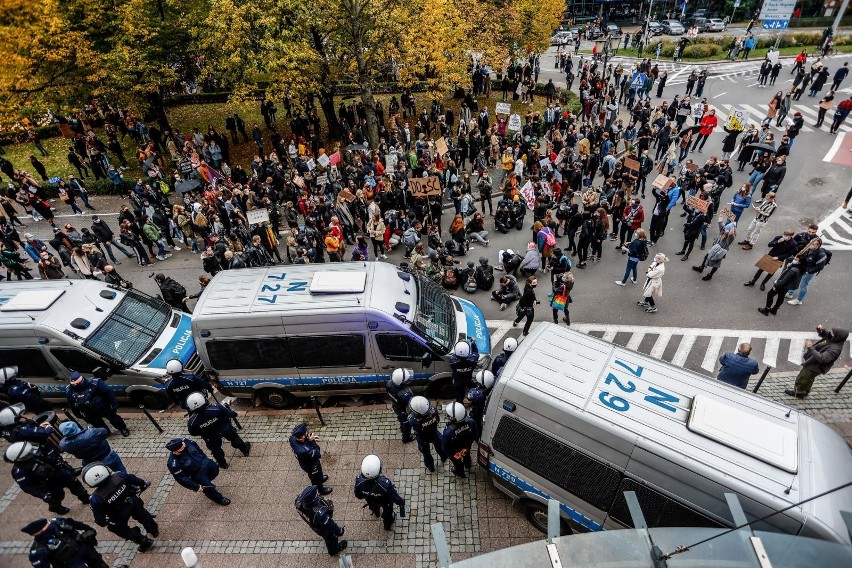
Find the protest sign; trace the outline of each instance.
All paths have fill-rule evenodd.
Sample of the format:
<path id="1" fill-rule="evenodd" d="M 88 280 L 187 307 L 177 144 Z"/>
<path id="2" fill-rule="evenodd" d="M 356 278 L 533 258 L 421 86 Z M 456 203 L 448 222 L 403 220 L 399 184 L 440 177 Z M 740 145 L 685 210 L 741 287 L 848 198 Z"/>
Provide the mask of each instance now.
<path id="1" fill-rule="evenodd" d="M 765 253 L 754 265 L 768 274 L 773 274 L 782 266 L 783 262 L 772 257 Z"/>
<path id="2" fill-rule="evenodd" d="M 521 130 L 521 118 L 519 114 L 512 114 L 509 119 L 507 127 L 508 130 L 519 131 Z"/>
<path id="3" fill-rule="evenodd" d="M 550 171 L 552 169 L 550 161 L 548 158 L 544 158 L 539 161 L 539 166 L 544 170 Z"/>
<path id="4" fill-rule="evenodd" d="M 346 200 L 351 202 L 355 200 L 356 196 L 346 189 L 342 189 L 339 193 L 338 196 Z"/>
<path id="5" fill-rule="evenodd" d="M 665 175 L 659 174 L 655 179 L 652 185 L 654 187 L 663 190 L 667 190 L 675 186 L 675 180 Z"/>
<path id="6" fill-rule="evenodd" d="M 749 113 L 746 109 L 738 108 L 733 108 L 726 121 L 724 127 L 730 130 L 737 131 L 743 131 L 748 124 L 749 118 Z"/>
<path id="7" fill-rule="evenodd" d="M 340 153 L 339 151 L 334 153 L 330 156 L 330 157 L 329 161 L 331 165 L 335 165 L 339 163 L 341 159 Z"/>
<path id="8" fill-rule="evenodd" d="M 708 201 L 699 199 L 697 196 L 692 196 L 687 199 L 686 205 L 691 208 L 699 210 L 703 213 L 707 212 L 710 202 Z"/>
<path id="9" fill-rule="evenodd" d="M 327 168 L 330 163 L 330 158 L 325 154 L 323 154 L 317 158 L 317 162 L 322 166 Z"/>
<path id="10" fill-rule="evenodd" d="M 448 147 L 446 141 L 444 137 L 441 137 L 435 142 L 437 151 L 439 156 L 443 157 L 449 152 Z"/>
<path id="11" fill-rule="evenodd" d="M 692 116 L 695 118 L 701 118 L 704 113 L 704 103 L 699 102 L 693 104 L 692 109 Z"/>
<path id="12" fill-rule="evenodd" d="M 737 221 L 735 216 L 728 207 L 726 207 L 721 210 L 720 215 L 727 217 L 729 221 L 733 222 Z"/>
<path id="13" fill-rule="evenodd" d="M 497 114 L 511 114 L 511 104 L 503 102 L 497 102 L 495 112 Z"/>
<path id="14" fill-rule="evenodd" d="M 535 206 L 535 194 L 534 189 L 532 183 L 528 180 L 520 190 L 521 195 L 526 202 L 528 207 L 532 210 Z"/>
<path id="15" fill-rule="evenodd" d="M 638 160 L 631 158 L 624 158 L 624 165 L 625 169 L 629 170 L 634 177 L 638 176 L 640 169 L 640 165 Z"/>
<path id="16" fill-rule="evenodd" d="M 326 175 L 321 175 L 316 178 L 316 183 L 318 187 L 323 188 L 328 182 L 328 176 Z"/>
<path id="17" fill-rule="evenodd" d="M 316 164 L 313 158 L 310 158 L 306 163 L 307 166 L 310 171 L 312 171 L 316 168 Z"/>
<path id="18" fill-rule="evenodd" d="M 259 208 L 257 209 L 250 210 L 246 212 L 247 220 L 249 224 L 261 224 L 265 222 L 269 222 L 269 214 L 267 209 L 263 208 Z"/>
<path id="19" fill-rule="evenodd" d="M 439 179 L 434 176 L 423 178 L 411 178 L 408 180 L 411 194 L 416 197 L 421 197 L 437 195 L 441 195 L 442 192 Z"/>

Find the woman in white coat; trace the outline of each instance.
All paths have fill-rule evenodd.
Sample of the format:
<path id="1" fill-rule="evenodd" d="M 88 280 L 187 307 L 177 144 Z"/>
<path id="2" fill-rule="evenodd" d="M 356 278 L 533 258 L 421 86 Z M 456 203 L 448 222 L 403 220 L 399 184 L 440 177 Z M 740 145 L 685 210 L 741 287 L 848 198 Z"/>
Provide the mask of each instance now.
<path id="1" fill-rule="evenodd" d="M 665 264 L 669 259 L 662 253 L 657 253 L 653 261 L 646 270 L 646 281 L 643 288 L 644 299 L 636 303 L 646 308 L 646 313 L 653 313 L 657 311 L 655 303 L 655 298 L 660 298 L 662 295 L 662 278 L 665 273 Z"/>

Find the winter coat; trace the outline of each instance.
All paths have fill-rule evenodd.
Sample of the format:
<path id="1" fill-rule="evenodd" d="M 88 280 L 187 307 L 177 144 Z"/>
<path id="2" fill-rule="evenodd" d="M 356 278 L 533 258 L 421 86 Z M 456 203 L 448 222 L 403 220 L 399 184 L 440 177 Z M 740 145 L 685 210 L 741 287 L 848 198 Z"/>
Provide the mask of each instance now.
<path id="1" fill-rule="evenodd" d="M 830 338 L 828 330 L 823 330 L 820 334 L 822 339 L 806 350 L 803 359 L 802 367 L 822 374 L 829 372 L 833 364 L 839 357 L 841 353 L 845 342 L 849 335 L 849 331 L 841 328 L 832 328 L 834 336 Z"/>
<path id="2" fill-rule="evenodd" d="M 528 250 L 519 267 L 520 270 L 537 270 L 541 265 L 540 252 L 535 248 Z"/>
<path id="3" fill-rule="evenodd" d="M 723 354 L 719 360 L 722 368 L 718 376 L 718 380 L 736 387 L 743 388 L 747 387 L 750 376 L 759 373 L 759 365 L 757 361 L 741 354 L 728 352 Z"/>
<path id="4" fill-rule="evenodd" d="M 656 261 L 651 263 L 646 271 L 646 281 L 643 288 L 644 297 L 662 297 L 662 278 L 665 273 L 665 263 L 658 264 Z"/>

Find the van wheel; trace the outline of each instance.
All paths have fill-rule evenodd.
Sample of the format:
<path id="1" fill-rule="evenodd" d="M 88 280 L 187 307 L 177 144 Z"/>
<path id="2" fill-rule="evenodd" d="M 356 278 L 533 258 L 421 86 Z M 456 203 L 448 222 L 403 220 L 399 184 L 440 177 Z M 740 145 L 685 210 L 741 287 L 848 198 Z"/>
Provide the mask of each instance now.
<path id="1" fill-rule="evenodd" d="M 294 399 L 293 395 L 286 391 L 280 389 L 269 388 L 260 390 L 257 394 L 258 398 L 265 406 L 277 409 L 282 409 L 287 408 L 294 403 Z"/>
<path id="2" fill-rule="evenodd" d="M 454 399 L 456 395 L 454 386 L 453 386 L 451 377 L 444 377 L 446 378 L 439 379 L 429 383 L 426 390 L 427 397 L 431 399 Z"/>
<path id="3" fill-rule="evenodd" d="M 164 395 L 158 392 L 142 391 L 135 391 L 129 394 L 129 397 L 132 403 L 137 406 L 142 405 L 147 409 L 152 410 L 165 410 L 171 405 L 171 401 Z"/>
<path id="4" fill-rule="evenodd" d="M 523 506 L 523 511 L 526 518 L 536 529 L 545 534 L 548 532 L 548 509 L 546 505 L 533 501 L 526 501 Z M 574 534 L 568 523 L 560 517 L 560 535 L 567 535 Z"/>

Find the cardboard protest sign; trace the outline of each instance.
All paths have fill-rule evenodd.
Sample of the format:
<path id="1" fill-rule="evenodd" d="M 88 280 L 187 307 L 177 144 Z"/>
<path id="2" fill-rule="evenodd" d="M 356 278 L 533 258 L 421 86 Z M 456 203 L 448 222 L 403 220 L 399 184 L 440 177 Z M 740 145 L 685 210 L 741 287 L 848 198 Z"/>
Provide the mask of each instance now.
<path id="1" fill-rule="evenodd" d="M 634 177 L 638 176 L 640 169 L 640 165 L 638 160 L 631 158 L 624 158 L 624 165 L 625 169 L 629 170 L 632 176 Z"/>
<path id="2" fill-rule="evenodd" d="M 521 118 L 519 114 L 512 114 L 509 119 L 507 127 L 508 130 L 519 131 L 521 130 Z"/>
<path id="3" fill-rule="evenodd" d="M 356 196 L 346 189 L 342 189 L 339 193 L 338 196 L 350 202 L 355 200 Z"/>
<path id="4" fill-rule="evenodd" d="M 412 195 L 416 197 L 421 197 L 437 195 L 441 195 L 442 192 L 439 178 L 432 176 L 431 177 L 421 178 L 409 178 L 409 188 Z"/>
<path id="5" fill-rule="evenodd" d="M 445 138 L 442 136 L 435 142 L 437 151 L 439 156 L 445 156 L 449 152 L 447 144 Z"/>
<path id="6" fill-rule="evenodd" d="M 261 224 L 265 222 L 269 222 L 269 214 L 267 209 L 263 208 L 258 208 L 246 212 L 246 217 L 249 224 Z"/>
<path id="7" fill-rule="evenodd" d="M 756 267 L 762 270 L 768 274 L 773 274 L 782 266 L 783 262 L 775 259 L 767 254 L 764 254 L 755 264 Z"/>
<path id="8" fill-rule="evenodd" d="M 730 130 L 741 131 L 745 130 L 749 120 L 749 113 L 746 109 L 738 108 L 733 108 L 726 121 L 724 127 Z"/>
<path id="9" fill-rule="evenodd" d="M 667 190 L 675 186 L 675 181 L 674 179 L 660 173 L 655 179 L 651 186 L 663 190 Z"/>
<path id="10" fill-rule="evenodd" d="M 323 154 L 317 158 L 317 162 L 322 166 L 327 168 L 330 163 L 330 158 L 325 154 Z"/>
<path id="11" fill-rule="evenodd" d="M 511 114 L 511 104 L 503 102 L 497 102 L 495 112 L 497 114 Z"/>
<path id="12" fill-rule="evenodd" d="M 687 199 L 686 205 L 691 208 L 696 209 L 702 212 L 702 213 L 706 213 L 710 204 L 710 201 L 701 200 L 696 196 L 692 196 Z"/>
<path id="13" fill-rule="evenodd" d="M 686 169 L 692 172 L 699 170 L 698 164 L 693 163 L 689 162 L 691 163 L 686 163 Z"/>
<path id="14" fill-rule="evenodd" d="M 734 222 L 736 219 L 735 215 L 734 215 L 727 206 L 720 211 L 720 215 L 723 215 L 729 219 L 729 221 L 730 221 Z"/>

